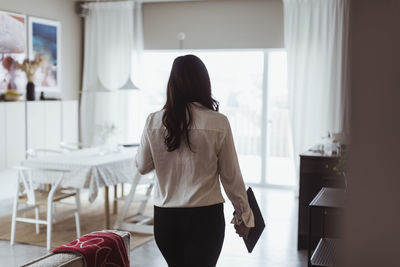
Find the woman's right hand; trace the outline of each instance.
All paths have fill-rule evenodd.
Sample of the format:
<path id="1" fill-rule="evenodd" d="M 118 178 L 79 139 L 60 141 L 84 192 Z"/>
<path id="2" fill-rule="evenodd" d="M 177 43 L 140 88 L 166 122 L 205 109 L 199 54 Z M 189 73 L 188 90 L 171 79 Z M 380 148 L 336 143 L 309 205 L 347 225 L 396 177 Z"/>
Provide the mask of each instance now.
<path id="1" fill-rule="evenodd" d="M 234 226 L 236 230 L 236 232 L 239 236 L 245 238 L 243 239 L 247 239 L 250 228 L 248 227 L 242 222 L 240 225 L 234 225 Z"/>

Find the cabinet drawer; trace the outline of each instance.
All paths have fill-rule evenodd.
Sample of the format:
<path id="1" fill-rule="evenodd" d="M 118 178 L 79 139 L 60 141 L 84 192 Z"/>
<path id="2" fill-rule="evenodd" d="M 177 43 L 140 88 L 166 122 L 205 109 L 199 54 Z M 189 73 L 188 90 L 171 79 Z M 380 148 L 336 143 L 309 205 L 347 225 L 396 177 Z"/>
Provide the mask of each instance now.
<path id="1" fill-rule="evenodd" d="M 321 176 L 313 174 L 304 174 L 300 177 L 299 198 L 300 203 L 309 204 L 312 200 L 318 193 L 322 187 L 345 188 L 345 183 L 343 177 L 333 176 Z"/>
<path id="2" fill-rule="evenodd" d="M 321 190 L 322 186 L 322 177 L 312 174 L 304 174 L 300 177 L 299 198 L 299 202 L 303 203 L 308 205 L 311 201 L 318 193 Z"/>
<path id="3" fill-rule="evenodd" d="M 325 235 L 333 238 L 340 238 L 341 236 L 341 231 L 343 226 L 342 224 L 344 213 L 340 210 L 330 209 L 326 209 L 324 215 L 325 217 L 324 221 L 325 225 Z"/>
<path id="4" fill-rule="evenodd" d="M 298 232 L 302 234 L 308 235 L 309 229 L 309 213 L 310 209 L 308 204 L 300 204 L 299 207 L 299 217 L 298 228 Z M 323 213 L 322 209 L 313 209 L 312 224 L 313 229 L 312 230 L 314 235 L 320 235 L 322 232 L 322 219 Z"/>
<path id="5" fill-rule="evenodd" d="M 337 176 L 337 172 L 333 169 L 338 163 L 338 159 L 336 158 L 302 158 L 301 163 L 301 168 L 300 170 L 301 174 L 314 174 L 324 176 Z"/>
<path id="6" fill-rule="evenodd" d="M 308 249 L 309 225 L 309 208 L 308 204 L 299 204 L 299 210 L 298 233 L 298 249 Z M 322 231 L 322 219 L 323 213 L 322 209 L 314 209 L 312 219 L 312 227 L 311 232 L 312 230 L 312 246 L 316 246 L 319 240 L 319 236 L 321 235 Z"/>
<path id="7" fill-rule="evenodd" d="M 344 177 L 338 176 L 324 176 L 322 177 L 321 178 L 321 187 L 326 187 L 341 188 L 345 188 L 345 181 Z"/>

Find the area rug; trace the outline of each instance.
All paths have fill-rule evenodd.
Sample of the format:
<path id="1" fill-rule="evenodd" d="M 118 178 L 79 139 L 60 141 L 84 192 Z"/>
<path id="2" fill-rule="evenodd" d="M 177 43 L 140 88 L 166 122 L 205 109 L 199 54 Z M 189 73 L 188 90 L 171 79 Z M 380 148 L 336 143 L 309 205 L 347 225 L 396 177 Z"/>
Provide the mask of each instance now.
<path id="1" fill-rule="evenodd" d="M 103 206 L 98 205 L 83 206 L 80 214 L 81 234 L 82 235 L 95 231 L 104 230 L 104 211 Z M 52 239 L 52 249 L 76 239 L 75 217 L 71 215 L 64 218 L 61 218 L 53 224 Z M 46 225 L 40 225 L 40 234 L 36 234 L 34 224 L 17 222 L 16 227 L 16 231 L 15 242 L 46 247 Z M 131 232 L 130 249 L 132 250 L 140 246 L 153 239 L 153 235 L 144 234 Z M 0 218 L 0 240 L 10 240 L 11 224 L 11 216 L 12 215 Z M 43 220 L 46 216 L 44 208 L 40 213 L 40 218 Z M 117 215 L 111 215 L 111 225 L 113 225 Z M 151 213 L 151 208 L 149 207 L 146 211 L 146 213 Z M 34 214 L 27 211 L 27 215 L 31 216 Z M 132 210 L 135 208 L 133 205 Z"/>

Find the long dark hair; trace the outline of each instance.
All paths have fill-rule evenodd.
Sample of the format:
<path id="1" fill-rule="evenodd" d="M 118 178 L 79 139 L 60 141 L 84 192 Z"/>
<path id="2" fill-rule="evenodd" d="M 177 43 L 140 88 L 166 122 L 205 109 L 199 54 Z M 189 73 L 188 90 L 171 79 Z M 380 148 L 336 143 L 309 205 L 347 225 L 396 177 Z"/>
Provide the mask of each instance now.
<path id="1" fill-rule="evenodd" d="M 166 128 L 166 132 L 164 136 L 166 146 L 168 151 L 171 152 L 180 147 L 182 137 L 185 140 L 191 150 L 189 135 L 189 127 L 192 122 L 192 116 L 189 104 L 192 102 L 197 102 L 201 104 L 205 107 L 211 110 L 218 111 L 219 105 L 217 101 L 212 98 L 211 91 L 211 84 L 207 69 L 202 61 L 197 57 L 193 55 L 186 55 L 178 57 L 174 60 L 167 86 L 167 98 L 165 106 L 164 104 L 163 124 Z"/>

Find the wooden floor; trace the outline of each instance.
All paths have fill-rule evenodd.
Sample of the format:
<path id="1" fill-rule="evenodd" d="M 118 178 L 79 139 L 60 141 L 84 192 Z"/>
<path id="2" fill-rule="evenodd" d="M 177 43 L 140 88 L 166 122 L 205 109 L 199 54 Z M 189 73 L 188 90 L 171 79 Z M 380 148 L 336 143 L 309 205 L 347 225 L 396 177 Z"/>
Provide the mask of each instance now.
<path id="1" fill-rule="evenodd" d="M 248 254 L 242 240 L 236 234 L 230 222 L 233 209 L 228 201 L 225 205 L 226 229 L 224 245 L 217 266 L 220 267 L 267 267 L 304 267 L 307 265 L 306 256 L 306 251 L 297 251 L 296 247 L 297 217 L 297 199 L 291 191 L 272 189 L 267 189 L 253 188 L 266 221 L 266 229 L 252 254 Z M 45 249 L 46 248 L 20 244 L 11 247 L 7 241 L 0 241 L 0 266 L 18 266 L 47 253 Z M 154 241 L 151 241 L 131 252 L 131 266 L 140 267 L 162 267 L 167 266 Z M 6 215 L 11 209 L 11 203 L 7 202 L 3 202 L 0 206 L 0 215 Z"/>

